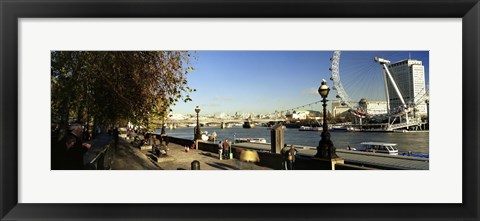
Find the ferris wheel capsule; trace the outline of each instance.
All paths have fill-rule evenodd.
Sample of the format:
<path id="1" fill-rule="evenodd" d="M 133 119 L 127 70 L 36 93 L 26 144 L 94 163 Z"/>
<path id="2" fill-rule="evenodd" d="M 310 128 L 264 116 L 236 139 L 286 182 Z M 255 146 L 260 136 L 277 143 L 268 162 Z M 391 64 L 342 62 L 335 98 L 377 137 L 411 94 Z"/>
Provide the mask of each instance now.
<path id="1" fill-rule="evenodd" d="M 388 64 L 392 63 L 390 61 L 383 58 L 377 57 L 376 58 L 375 56 L 374 61 L 379 63 L 382 64 Z"/>

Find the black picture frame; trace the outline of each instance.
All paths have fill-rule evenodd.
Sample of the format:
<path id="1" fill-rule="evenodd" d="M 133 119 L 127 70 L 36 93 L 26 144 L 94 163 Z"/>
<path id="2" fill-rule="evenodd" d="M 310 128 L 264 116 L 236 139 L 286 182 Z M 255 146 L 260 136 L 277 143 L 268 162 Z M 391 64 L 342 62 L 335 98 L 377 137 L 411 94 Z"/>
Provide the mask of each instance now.
<path id="1" fill-rule="evenodd" d="M 1 104 L 0 127 L 0 174 L 1 220 L 100 220 L 104 219 L 117 220 L 215 220 L 233 219 L 246 220 L 410 220 L 479 220 L 479 161 L 478 120 L 479 76 L 479 47 L 480 5 L 477 0 L 368 0 L 364 1 L 348 0 L 267 0 L 249 1 L 227 0 L 146 0 L 140 1 L 130 0 L 116 1 L 68 0 L 59 1 L 55 0 L 0 0 L 1 25 L 0 94 Z M 462 171 L 463 203 L 459 204 L 18 204 L 18 74 L 18 18 L 74 18 L 78 17 L 97 18 L 176 17 L 209 17 L 216 18 L 239 17 L 275 18 L 314 17 L 358 17 L 381 18 L 385 17 L 404 18 L 462 18 L 462 39 L 463 59 L 462 70 L 463 132 L 461 141 L 463 150 Z M 50 125 L 37 126 L 47 131 Z M 446 105 L 454 101 L 444 101 Z"/>

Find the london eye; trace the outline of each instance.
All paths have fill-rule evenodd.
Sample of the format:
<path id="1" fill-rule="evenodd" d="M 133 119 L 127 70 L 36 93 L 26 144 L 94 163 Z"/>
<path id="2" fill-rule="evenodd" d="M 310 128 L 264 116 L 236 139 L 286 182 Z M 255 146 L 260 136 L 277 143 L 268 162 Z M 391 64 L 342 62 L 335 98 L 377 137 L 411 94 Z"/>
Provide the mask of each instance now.
<path id="1" fill-rule="evenodd" d="M 422 68 L 421 61 L 414 60 L 409 52 L 403 51 L 394 51 L 396 52 L 384 51 L 361 52 L 353 51 L 334 51 L 331 59 L 331 76 L 330 80 L 334 83 L 332 89 L 336 91 L 336 97 L 340 102 L 342 106 L 348 107 L 350 113 L 361 119 L 368 118 L 372 118 L 380 120 L 398 117 L 403 119 L 407 122 L 411 119 L 416 120 L 414 115 L 418 108 L 424 108 L 425 102 L 429 96 L 423 73 L 423 69 L 416 76 L 412 76 L 417 73 L 410 70 L 409 74 L 400 74 L 400 69 L 396 66 L 402 65 L 409 68 L 415 67 Z M 367 103 L 377 104 L 377 109 L 373 108 L 367 108 Z M 404 83 L 410 81 L 414 83 Z"/>

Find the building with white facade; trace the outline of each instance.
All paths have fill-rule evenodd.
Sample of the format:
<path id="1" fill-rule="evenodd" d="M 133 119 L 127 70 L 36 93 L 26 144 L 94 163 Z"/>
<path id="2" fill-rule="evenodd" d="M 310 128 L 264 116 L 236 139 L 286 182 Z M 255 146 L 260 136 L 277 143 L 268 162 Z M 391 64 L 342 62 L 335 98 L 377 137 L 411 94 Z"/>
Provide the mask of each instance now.
<path id="1" fill-rule="evenodd" d="M 406 104 L 409 105 L 415 104 L 416 114 L 421 115 L 427 115 L 427 108 L 425 102 L 420 102 L 426 92 L 425 75 L 424 67 L 422 61 L 410 59 L 406 60 L 398 61 L 398 62 L 389 64 L 388 67 L 393 79 L 394 79 L 403 98 Z M 392 84 L 388 79 L 387 84 L 389 100 L 388 99 L 387 106 L 391 109 L 402 106 L 402 102 Z"/>
<path id="2" fill-rule="evenodd" d="M 386 114 L 387 112 L 387 102 L 385 101 L 369 101 L 365 98 L 362 98 L 359 102 L 359 107 L 361 107 L 362 111 L 366 112 L 367 114 L 374 115 Z"/>
<path id="3" fill-rule="evenodd" d="M 321 113 L 322 112 L 310 110 L 296 110 L 291 113 L 287 113 L 286 117 L 289 118 L 296 120 L 317 119 L 320 119 Z"/>
<path id="4" fill-rule="evenodd" d="M 334 118 L 335 117 L 336 117 L 345 113 L 350 109 L 348 106 L 342 106 L 341 104 L 342 102 L 338 100 L 334 100 L 331 102 L 331 106 L 332 108 L 331 112 Z"/>

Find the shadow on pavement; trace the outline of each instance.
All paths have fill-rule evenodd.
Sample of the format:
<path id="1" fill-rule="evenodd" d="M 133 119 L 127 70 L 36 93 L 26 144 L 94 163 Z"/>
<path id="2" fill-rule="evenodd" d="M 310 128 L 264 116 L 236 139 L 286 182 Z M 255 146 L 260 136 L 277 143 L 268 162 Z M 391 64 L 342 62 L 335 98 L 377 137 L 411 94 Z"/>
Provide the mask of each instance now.
<path id="1" fill-rule="evenodd" d="M 138 150 L 133 148 L 124 140 L 120 139 L 120 141 L 115 151 L 115 157 L 113 162 L 112 169 L 123 170 L 144 170 L 153 169 L 153 170 L 162 169 L 158 165 L 154 164 L 150 159 Z"/>
<path id="2" fill-rule="evenodd" d="M 226 170 L 241 170 L 238 168 L 227 164 L 221 163 L 205 163 L 208 165 L 219 169 Z"/>
<path id="3" fill-rule="evenodd" d="M 199 154 L 205 156 L 210 157 L 216 159 L 218 159 L 218 154 L 216 155 L 210 154 L 212 153 L 203 152 Z"/>

